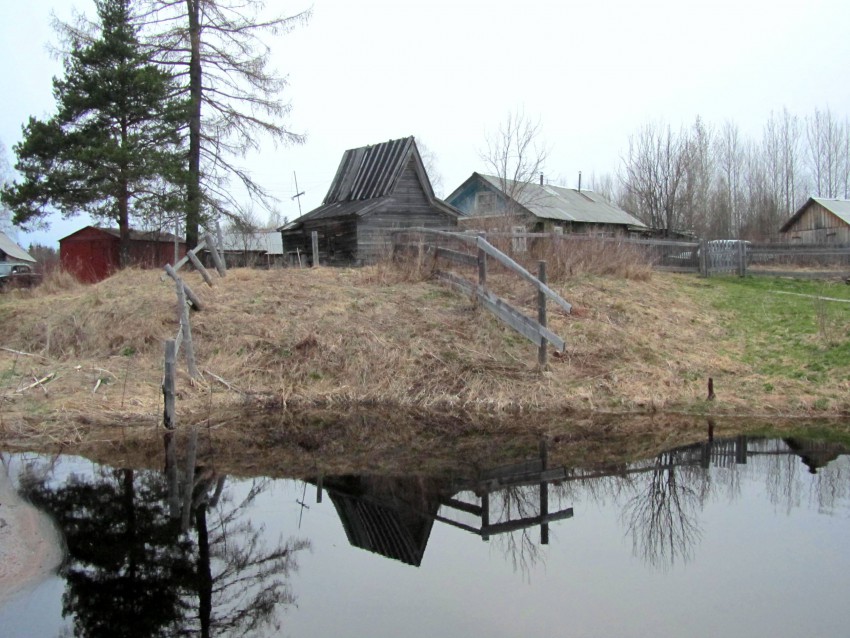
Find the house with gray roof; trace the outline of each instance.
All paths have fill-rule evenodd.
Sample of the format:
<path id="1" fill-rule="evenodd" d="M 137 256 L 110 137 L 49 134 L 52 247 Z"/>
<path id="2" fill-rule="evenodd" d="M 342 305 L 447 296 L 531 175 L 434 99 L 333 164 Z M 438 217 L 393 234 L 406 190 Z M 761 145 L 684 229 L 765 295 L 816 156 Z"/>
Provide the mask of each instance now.
<path id="1" fill-rule="evenodd" d="M 322 205 L 280 228 L 284 250 L 292 262 L 294 256 L 307 260 L 311 253 L 311 237 L 313 230 L 318 233 L 320 263 L 324 265 L 373 263 L 389 252 L 392 230 L 409 227 L 443 228 L 456 226 L 460 212 L 436 198 L 413 136 L 348 150 L 344 154 Z"/>
<path id="2" fill-rule="evenodd" d="M 481 174 L 476 172 L 446 198 L 446 202 L 462 212 L 461 225 L 474 226 L 476 220 L 483 226 L 493 226 L 487 220 L 503 218 L 511 225 L 523 225 L 530 231 L 548 232 L 554 227 L 562 227 L 566 232 L 620 234 L 631 232 L 645 232 L 648 228 L 639 220 L 599 194 L 592 191 L 574 189 L 537 182 L 522 182 Z"/>
<path id="3" fill-rule="evenodd" d="M 780 229 L 780 233 L 789 243 L 810 244 L 850 244 L 850 200 L 811 197 L 798 210 Z"/>
<path id="4" fill-rule="evenodd" d="M 0 230 L 0 262 L 7 262 L 35 264 L 36 260 L 5 233 Z"/>

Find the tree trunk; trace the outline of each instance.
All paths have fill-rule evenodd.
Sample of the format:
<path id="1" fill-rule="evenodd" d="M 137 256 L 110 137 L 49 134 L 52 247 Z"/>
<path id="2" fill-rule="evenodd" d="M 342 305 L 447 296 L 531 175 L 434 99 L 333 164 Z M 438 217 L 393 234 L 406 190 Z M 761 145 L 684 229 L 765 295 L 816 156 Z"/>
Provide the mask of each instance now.
<path id="1" fill-rule="evenodd" d="M 186 233 L 187 249 L 193 249 L 198 243 L 201 214 L 200 163 L 201 147 L 200 148 L 202 91 L 202 72 L 200 52 L 200 0 L 186 0 L 189 23 L 191 54 L 189 74 L 190 80 L 189 156 L 189 178 L 187 186 Z"/>

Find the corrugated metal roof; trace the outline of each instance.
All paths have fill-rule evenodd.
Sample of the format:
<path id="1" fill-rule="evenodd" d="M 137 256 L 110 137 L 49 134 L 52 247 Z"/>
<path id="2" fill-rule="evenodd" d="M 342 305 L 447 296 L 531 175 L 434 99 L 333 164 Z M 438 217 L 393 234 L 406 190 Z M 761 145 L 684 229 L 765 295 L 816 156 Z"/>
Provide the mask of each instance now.
<path id="1" fill-rule="evenodd" d="M 27 262 L 34 263 L 37 261 L 3 232 L 0 232 L 0 250 L 13 259 Z"/>
<path id="2" fill-rule="evenodd" d="M 143 231 L 130 229 L 130 237 L 131 241 L 172 242 L 175 240 L 175 236 L 171 233 L 163 231 Z M 94 226 L 86 226 L 60 239 L 61 242 L 88 228 L 92 228 L 120 239 L 120 229 Z M 179 244 L 185 241 L 182 237 L 177 237 Z"/>
<path id="3" fill-rule="evenodd" d="M 303 222 L 310 220 L 324 219 L 342 217 L 353 215 L 363 215 L 383 203 L 391 201 L 392 197 L 381 197 L 364 202 L 362 201 L 354 201 L 334 203 L 323 205 L 305 214 L 280 228 L 279 230 L 286 232 L 286 231 L 300 227 Z"/>
<path id="4" fill-rule="evenodd" d="M 271 255 L 283 255 L 282 235 L 276 230 L 258 230 L 260 231 L 242 233 L 240 232 L 226 232 L 222 233 L 223 246 L 225 251 L 238 252 L 248 251 L 265 253 Z"/>
<path id="5" fill-rule="evenodd" d="M 535 182 L 520 185 L 521 192 L 517 197 L 518 203 L 539 218 L 561 221 L 607 224 L 623 224 L 642 228 L 646 228 L 642 222 L 606 199 L 601 195 L 592 191 L 580 191 L 564 187 L 549 185 L 541 185 Z M 479 175 L 482 179 L 500 191 L 502 191 L 503 180 L 495 176 Z M 516 182 L 512 180 L 506 180 L 509 191 Z"/>
<path id="6" fill-rule="evenodd" d="M 338 202 L 359 201 L 385 196 L 391 192 L 397 178 L 401 175 L 410 151 L 414 144 L 414 138 L 412 136 L 378 144 L 345 151 L 336 175 L 323 202 L 325 205 Z"/>
<path id="7" fill-rule="evenodd" d="M 837 216 L 844 222 L 850 225 L 850 200 L 842 199 L 834 199 L 815 197 L 810 197 L 786 223 L 780 228 L 780 232 L 787 232 L 805 212 L 812 202 L 819 204 Z"/>

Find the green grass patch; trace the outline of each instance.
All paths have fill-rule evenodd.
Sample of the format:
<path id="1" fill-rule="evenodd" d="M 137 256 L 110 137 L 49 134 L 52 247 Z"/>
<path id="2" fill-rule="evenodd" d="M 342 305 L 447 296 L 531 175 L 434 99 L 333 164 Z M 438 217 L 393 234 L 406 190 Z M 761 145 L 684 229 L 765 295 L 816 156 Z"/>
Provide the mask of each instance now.
<path id="1" fill-rule="evenodd" d="M 691 287 L 695 296 L 708 299 L 712 307 L 723 316 L 724 327 L 731 340 L 740 345 L 739 356 L 761 374 L 820 383 L 829 378 L 846 378 L 850 373 L 850 304 L 820 298 L 826 297 L 850 301 L 850 288 L 844 284 L 764 277 L 718 277 L 701 281 L 699 286 Z"/>

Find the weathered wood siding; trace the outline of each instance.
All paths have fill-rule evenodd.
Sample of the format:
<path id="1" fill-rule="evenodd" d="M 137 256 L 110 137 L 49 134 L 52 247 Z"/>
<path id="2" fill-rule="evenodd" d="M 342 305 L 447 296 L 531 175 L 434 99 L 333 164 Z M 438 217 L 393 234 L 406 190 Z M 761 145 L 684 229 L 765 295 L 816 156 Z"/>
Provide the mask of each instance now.
<path id="1" fill-rule="evenodd" d="M 301 253 L 302 264 L 309 265 L 312 257 L 312 231 L 318 231 L 319 247 L 319 259 L 321 265 L 344 265 L 353 263 L 356 259 L 357 243 L 357 220 L 356 216 L 317 219 L 305 221 L 302 227 L 293 232 L 282 232 L 284 251 L 289 262 L 297 264 L 297 258 L 293 259 L 292 253 Z"/>
<path id="2" fill-rule="evenodd" d="M 414 167 L 414 163 L 411 158 L 392 192 L 392 201 L 366 214 L 360 219 L 357 229 L 357 263 L 372 263 L 391 253 L 391 232 L 400 228 L 416 227 L 443 228 L 456 225 L 457 221 L 455 216 L 441 211 L 430 204 Z"/>
<path id="3" fill-rule="evenodd" d="M 834 214 L 814 201 L 798 220 L 784 233 L 790 243 L 811 244 L 843 244 L 850 243 L 850 226 Z"/>

